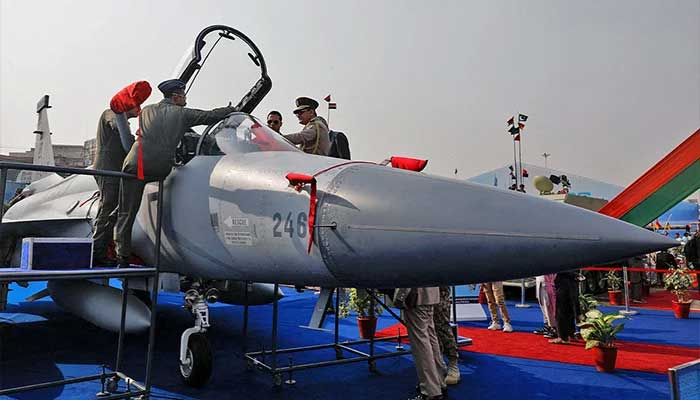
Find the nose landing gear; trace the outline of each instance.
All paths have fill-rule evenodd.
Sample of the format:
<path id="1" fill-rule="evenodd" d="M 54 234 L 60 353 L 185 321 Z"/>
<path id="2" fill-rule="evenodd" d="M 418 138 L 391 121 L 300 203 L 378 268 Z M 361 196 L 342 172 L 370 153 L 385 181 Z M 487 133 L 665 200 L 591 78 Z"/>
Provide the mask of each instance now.
<path id="1" fill-rule="evenodd" d="M 202 387 L 209 379 L 211 375 L 213 365 L 211 347 L 205 333 L 210 326 L 209 321 L 209 313 L 207 301 L 214 303 L 217 298 L 218 293 L 216 289 L 208 289 L 204 295 L 201 294 L 204 290 L 192 288 L 185 293 L 185 303 L 184 307 L 190 311 L 195 317 L 195 326 L 184 331 L 181 337 L 180 349 L 179 370 L 181 377 L 186 384 L 193 387 Z"/>

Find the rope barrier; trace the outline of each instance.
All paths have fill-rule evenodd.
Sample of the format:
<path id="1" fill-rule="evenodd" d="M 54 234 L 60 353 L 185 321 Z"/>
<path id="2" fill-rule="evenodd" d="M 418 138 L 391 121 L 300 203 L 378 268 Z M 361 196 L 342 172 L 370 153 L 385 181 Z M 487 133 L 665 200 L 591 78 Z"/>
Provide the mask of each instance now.
<path id="1" fill-rule="evenodd" d="M 667 273 L 671 273 L 675 270 L 669 269 L 659 269 L 649 268 L 631 267 L 627 267 L 627 271 L 638 272 L 644 272 Z M 621 267 L 585 267 L 580 270 L 593 271 L 610 271 L 612 270 L 617 271 L 621 271 L 624 269 Z M 687 273 L 692 274 L 700 274 L 700 271 L 692 270 L 688 270 Z"/>

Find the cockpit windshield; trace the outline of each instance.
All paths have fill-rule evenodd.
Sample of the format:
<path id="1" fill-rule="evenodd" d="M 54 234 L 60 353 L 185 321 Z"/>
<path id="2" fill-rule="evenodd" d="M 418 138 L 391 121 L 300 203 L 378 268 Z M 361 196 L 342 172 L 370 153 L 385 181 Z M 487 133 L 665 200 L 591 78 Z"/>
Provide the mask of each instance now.
<path id="1" fill-rule="evenodd" d="M 213 130 L 202 137 L 199 154 L 205 155 L 243 154 L 253 152 L 288 151 L 300 151 L 282 136 L 265 125 L 252 116 L 244 113 L 234 113 L 218 124 Z"/>

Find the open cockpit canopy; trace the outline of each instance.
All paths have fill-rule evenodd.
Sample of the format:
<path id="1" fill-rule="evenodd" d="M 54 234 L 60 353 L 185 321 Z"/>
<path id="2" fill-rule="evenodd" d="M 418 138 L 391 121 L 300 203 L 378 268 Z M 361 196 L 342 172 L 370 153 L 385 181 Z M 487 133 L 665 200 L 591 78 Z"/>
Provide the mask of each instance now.
<path id="1" fill-rule="evenodd" d="M 198 155 L 210 155 L 241 154 L 253 152 L 288 151 L 301 151 L 282 136 L 265 125 L 253 116 L 243 113 L 234 113 L 222 121 L 202 137 L 198 151 Z"/>

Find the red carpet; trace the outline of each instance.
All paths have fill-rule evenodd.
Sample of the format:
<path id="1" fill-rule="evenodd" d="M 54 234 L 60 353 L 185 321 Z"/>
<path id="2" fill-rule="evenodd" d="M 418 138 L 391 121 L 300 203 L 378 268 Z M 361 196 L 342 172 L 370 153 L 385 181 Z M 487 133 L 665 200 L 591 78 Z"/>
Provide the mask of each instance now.
<path id="1" fill-rule="evenodd" d="M 671 310 L 672 300 L 676 300 L 676 296 L 672 293 L 664 289 L 652 289 L 650 294 L 645 303 L 631 303 L 629 307 L 636 308 L 636 307 L 643 308 L 658 309 L 667 310 Z M 700 294 L 696 288 L 693 288 L 689 293 L 690 299 L 696 300 L 700 300 Z M 692 312 L 700 312 L 698 309 L 691 309 Z"/>
<path id="2" fill-rule="evenodd" d="M 459 327 L 459 335 L 473 339 L 473 345 L 461 349 L 465 351 L 513 357 L 559 362 L 594 366 L 591 352 L 585 350 L 583 341 L 562 345 L 550 344 L 543 337 L 530 333 L 519 332 L 505 333 L 498 331 L 490 331 L 484 328 Z M 668 368 L 700 358 L 700 348 L 691 348 L 687 347 L 618 341 L 618 351 L 616 368 L 655 373 L 666 374 Z M 405 333 L 405 327 L 398 324 L 378 332 L 377 337 L 395 336 L 400 325 L 401 331 Z"/>

